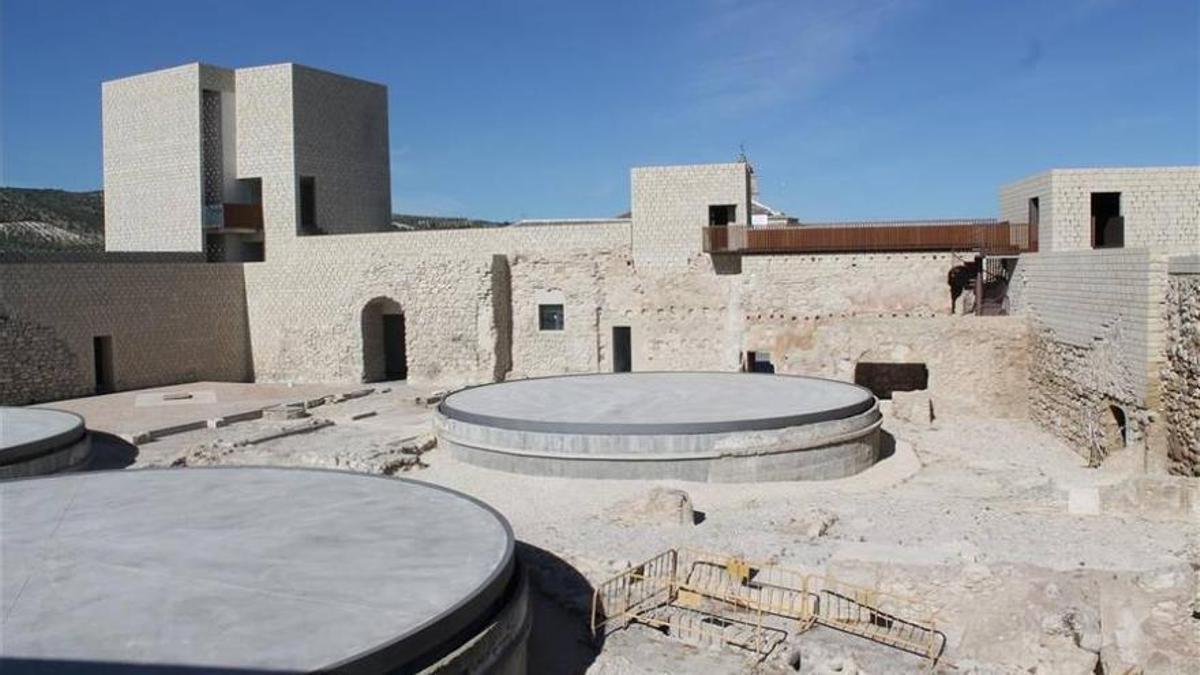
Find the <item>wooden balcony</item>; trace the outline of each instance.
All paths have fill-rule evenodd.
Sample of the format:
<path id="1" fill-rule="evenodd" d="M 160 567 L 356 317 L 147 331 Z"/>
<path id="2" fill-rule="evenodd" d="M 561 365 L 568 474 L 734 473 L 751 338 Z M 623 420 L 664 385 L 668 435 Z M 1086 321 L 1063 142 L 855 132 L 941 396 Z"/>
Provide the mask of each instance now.
<path id="1" fill-rule="evenodd" d="M 251 230 L 260 231 L 263 227 L 263 213 L 261 204 L 248 204 L 226 203 L 223 206 L 223 229 L 244 230 Z"/>
<path id="2" fill-rule="evenodd" d="M 952 251 L 981 253 L 987 255 L 1009 255 L 1037 251 L 1037 226 L 999 221 L 984 220 L 980 221 L 910 221 L 886 223 L 857 223 L 759 227 L 735 226 L 703 227 L 703 250 L 707 253 L 778 254 Z"/>

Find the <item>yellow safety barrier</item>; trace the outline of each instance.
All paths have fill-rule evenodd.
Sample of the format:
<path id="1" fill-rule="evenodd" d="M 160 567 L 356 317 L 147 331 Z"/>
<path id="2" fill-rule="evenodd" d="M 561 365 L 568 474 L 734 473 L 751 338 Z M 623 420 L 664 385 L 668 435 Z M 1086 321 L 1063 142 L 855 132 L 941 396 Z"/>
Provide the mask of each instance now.
<path id="1" fill-rule="evenodd" d="M 932 612 L 924 611 L 919 601 L 839 581 L 829 576 L 813 575 L 767 563 L 755 563 L 742 558 L 685 549 L 670 549 L 599 584 L 594 591 L 591 624 L 593 634 L 599 636 L 636 622 L 655 627 L 683 640 L 703 644 L 720 643 L 749 651 L 762 661 L 791 633 L 799 634 L 816 623 L 924 657 L 936 664 L 945 647 L 945 634 L 936 628 Z"/>

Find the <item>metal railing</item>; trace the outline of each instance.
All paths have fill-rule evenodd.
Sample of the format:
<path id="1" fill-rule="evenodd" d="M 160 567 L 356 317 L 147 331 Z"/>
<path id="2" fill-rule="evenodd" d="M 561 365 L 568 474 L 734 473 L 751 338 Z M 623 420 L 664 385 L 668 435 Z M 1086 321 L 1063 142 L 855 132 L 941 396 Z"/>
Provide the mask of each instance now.
<path id="1" fill-rule="evenodd" d="M 672 548 L 639 565 L 631 567 L 595 588 L 590 627 L 597 636 L 636 622 L 663 629 L 685 641 L 703 644 L 723 644 L 750 651 L 758 661 L 764 658 L 791 633 L 801 633 L 816 623 L 930 659 L 935 664 L 945 648 L 945 635 L 935 627 L 933 614 L 919 601 L 839 581 L 829 576 L 808 574 L 771 564 L 754 563 L 737 557 Z"/>
<path id="2" fill-rule="evenodd" d="M 234 229 L 244 229 L 261 230 L 263 226 L 263 212 L 261 204 L 250 204 L 224 203 L 223 208 L 223 227 Z"/>
<path id="3" fill-rule="evenodd" d="M 736 226 L 712 226 L 703 228 L 702 243 L 703 252 L 755 254 L 952 251 L 973 251 L 993 255 L 1010 255 L 1026 252 L 1036 252 L 1038 247 L 1037 226 L 1003 221 L 931 221 L 923 222 L 870 223 L 758 227 Z"/>

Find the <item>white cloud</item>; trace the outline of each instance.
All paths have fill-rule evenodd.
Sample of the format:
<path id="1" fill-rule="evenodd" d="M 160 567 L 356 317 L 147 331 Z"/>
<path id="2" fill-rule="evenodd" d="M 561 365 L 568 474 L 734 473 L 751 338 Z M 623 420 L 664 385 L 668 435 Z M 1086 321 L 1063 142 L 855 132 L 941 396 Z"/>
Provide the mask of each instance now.
<path id="1" fill-rule="evenodd" d="M 698 58 L 698 69 L 689 84 L 689 94 L 722 112 L 739 113 L 761 106 L 802 100 L 849 72 L 889 24 L 924 4 L 911 0 L 846 0 L 842 2 L 789 2 L 785 0 L 716 0 L 711 13 L 696 27 L 695 54 Z"/>

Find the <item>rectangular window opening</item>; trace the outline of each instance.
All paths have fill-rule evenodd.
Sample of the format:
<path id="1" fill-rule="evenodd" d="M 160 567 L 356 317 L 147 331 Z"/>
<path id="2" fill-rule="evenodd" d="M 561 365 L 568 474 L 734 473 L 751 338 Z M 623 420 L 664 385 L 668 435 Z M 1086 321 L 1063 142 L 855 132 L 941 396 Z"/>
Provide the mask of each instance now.
<path id="1" fill-rule="evenodd" d="M 879 399 L 891 399 L 893 392 L 924 390 L 928 388 L 928 369 L 924 363 L 859 362 L 855 368 L 854 383 L 871 390 Z"/>
<path id="2" fill-rule="evenodd" d="M 736 213 L 737 209 L 737 205 L 709 205 L 709 226 L 728 226 L 737 222 L 737 218 Z"/>
<path id="3" fill-rule="evenodd" d="M 302 229 L 313 229 L 317 228 L 316 215 L 316 193 L 315 178 L 310 176 L 300 176 L 299 181 L 299 224 Z"/>
<path id="4" fill-rule="evenodd" d="M 1040 202 L 1039 197 L 1033 197 L 1028 200 L 1028 224 L 1031 226 L 1038 226 L 1040 219 Z"/>
<path id="5" fill-rule="evenodd" d="M 539 325 L 539 329 L 543 331 L 562 331 L 564 328 L 564 309 L 562 304 L 540 304 L 538 307 Z"/>

